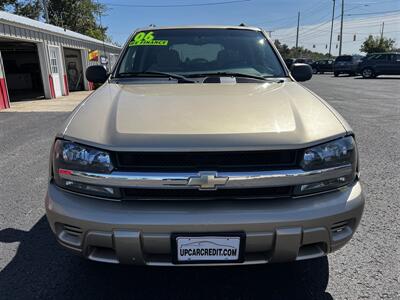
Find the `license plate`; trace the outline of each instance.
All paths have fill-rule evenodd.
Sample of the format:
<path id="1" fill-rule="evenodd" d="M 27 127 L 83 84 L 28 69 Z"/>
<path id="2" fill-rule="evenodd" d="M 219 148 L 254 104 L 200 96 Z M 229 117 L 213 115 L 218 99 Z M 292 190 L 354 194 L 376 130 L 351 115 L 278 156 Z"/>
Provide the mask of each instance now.
<path id="1" fill-rule="evenodd" d="M 186 263 L 219 262 L 239 262 L 241 259 L 241 236 L 223 236 L 204 235 L 200 236 L 175 236 L 176 262 L 181 263 Z"/>

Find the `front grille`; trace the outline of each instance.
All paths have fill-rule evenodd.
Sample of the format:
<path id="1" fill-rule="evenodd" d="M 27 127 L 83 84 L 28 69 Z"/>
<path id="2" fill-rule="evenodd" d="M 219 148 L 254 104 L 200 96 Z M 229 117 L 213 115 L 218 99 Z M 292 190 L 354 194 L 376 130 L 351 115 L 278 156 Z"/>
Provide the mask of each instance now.
<path id="1" fill-rule="evenodd" d="M 122 152 L 116 153 L 116 166 L 119 170 L 140 171 L 202 171 L 206 170 L 221 171 L 260 171 L 274 169 L 283 169 L 292 168 L 297 165 L 297 150 L 282 150 L 280 151 L 241 151 L 213 152 Z"/>
<path id="2" fill-rule="evenodd" d="M 129 188 L 122 189 L 122 196 L 123 200 L 229 200 L 262 199 L 284 198 L 292 195 L 293 188 L 290 186 L 284 186 L 280 187 L 257 188 L 237 189 L 228 189 L 208 190 L 186 189 L 151 189 Z"/>

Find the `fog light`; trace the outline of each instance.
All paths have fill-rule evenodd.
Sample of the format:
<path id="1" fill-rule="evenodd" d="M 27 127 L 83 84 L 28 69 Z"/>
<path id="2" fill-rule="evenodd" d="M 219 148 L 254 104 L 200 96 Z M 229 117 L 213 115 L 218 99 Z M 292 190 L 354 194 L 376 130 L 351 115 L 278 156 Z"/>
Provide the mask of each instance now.
<path id="1" fill-rule="evenodd" d="M 99 186 L 94 185 L 90 185 L 82 183 L 69 180 L 63 180 L 64 182 L 64 186 L 70 190 L 82 193 L 86 193 L 92 195 L 99 196 L 116 198 L 120 197 L 120 194 L 119 189 L 111 187 Z"/>
<path id="2" fill-rule="evenodd" d="M 344 177 L 340 177 L 323 181 L 314 183 L 304 184 L 296 187 L 295 192 L 298 195 L 310 193 L 314 193 L 328 190 L 338 188 L 342 186 L 347 185 L 349 182 L 349 177 L 343 176 Z"/>

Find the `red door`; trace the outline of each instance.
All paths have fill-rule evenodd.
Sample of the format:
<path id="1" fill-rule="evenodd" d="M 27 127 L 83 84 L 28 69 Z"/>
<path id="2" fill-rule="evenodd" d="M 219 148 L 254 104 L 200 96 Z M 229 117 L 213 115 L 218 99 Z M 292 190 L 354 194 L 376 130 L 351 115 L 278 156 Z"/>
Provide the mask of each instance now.
<path id="1" fill-rule="evenodd" d="M 6 81 L 4 68 L 3 64 L 3 60 L 1 54 L 1 50 L 0 53 L 0 110 L 3 109 L 8 108 L 10 107 L 9 103 L 9 99 Z"/>

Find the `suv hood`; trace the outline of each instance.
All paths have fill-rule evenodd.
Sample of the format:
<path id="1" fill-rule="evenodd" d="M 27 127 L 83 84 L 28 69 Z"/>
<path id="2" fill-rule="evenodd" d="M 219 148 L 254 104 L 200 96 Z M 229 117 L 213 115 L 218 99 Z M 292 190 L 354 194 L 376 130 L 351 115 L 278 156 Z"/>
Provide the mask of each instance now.
<path id="1" fill-rule="evenodd" d="M 297 83 L 293 82 L 260 84 L 245 83 L 237 84 L 164 84 L 106 83 L 79 105 L 68 119 L 60 136 L 69 139 L 110 150 L 151 151 L 229 150 L 286 149 L 304 147 L 346 134 L 345 124 L 333 109 L 326 103 Z"/>

